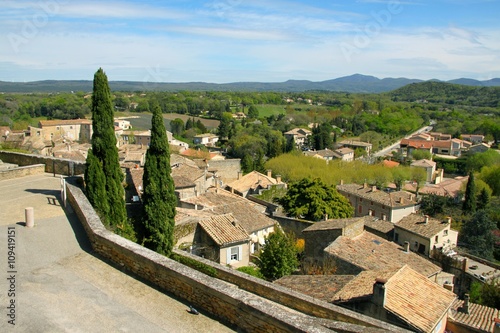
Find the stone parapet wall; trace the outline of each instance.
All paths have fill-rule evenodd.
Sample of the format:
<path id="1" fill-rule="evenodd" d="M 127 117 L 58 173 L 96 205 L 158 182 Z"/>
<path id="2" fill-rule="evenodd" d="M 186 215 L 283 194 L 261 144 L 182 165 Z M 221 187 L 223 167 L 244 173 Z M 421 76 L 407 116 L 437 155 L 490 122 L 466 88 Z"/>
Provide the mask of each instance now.
<path id="1" fill-rule="evenodd" d="M 0 171 L 0 181 L 2 180 L 13 179 L 26 176 L 32 175 L 36 175 L 45 173 L 45 165 L 41 164 L 35 164 L 37 165 L 33 165 L 27 166 L 14 168 Z"/>
<path id="2" fill-rule="evenodd" d="M 95 252 L 161 288 L 187 301 L 194 306 L 220 318 L 227 323 L 247 332 L 334 332 L 329 329 L 314 322 L 314 318 L 288 309 L 215 278 L 210 277 L 121 237 L 107 230 L 104 226 L 81 190 L 68 182 L 67 187 L 67 198 L 83 225 Z"/>
<path id="3" fill-rule="evenodd" d="M 37 164 L 41 164 L 45 165 L 45 172 L 70 176 L 75 175 L 83 174 L 85 170 L 85 163 L 64 159 L 60 159 L 49 156 L 45 156 L 6 151 L 0 151 L 0 159 L 4 162 L 15 164 L 22 166 L 27 166 Z"/>
<path id="4" fill-rule="evenodd" d="M 217 278 L 210 277 L 108 231 L 103 225 L 82 191 L 68 179 L 67 185 L 67 198 L 84 227 L 95 252 L 131 272 L 159 287 L 185 300 L 197 308 L 215 316 L 245 332 L 384 332 L 388 331 L 401 332 L 401 329 L 371 318 L 295 292 L 286 288 L 261 280 L 181 251 L 175 251 L 179 255 L 186 256 L 217 269 Z"/>

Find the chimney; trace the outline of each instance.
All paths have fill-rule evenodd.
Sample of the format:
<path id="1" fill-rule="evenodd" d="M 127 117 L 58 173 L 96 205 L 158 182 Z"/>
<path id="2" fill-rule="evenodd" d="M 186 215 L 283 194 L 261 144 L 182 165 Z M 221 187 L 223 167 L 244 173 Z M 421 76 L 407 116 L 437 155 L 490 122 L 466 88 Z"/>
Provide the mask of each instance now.
<path id="1" fill-rule="evenodd" d="M 464 297 L 464 302 L 462 308 L 462 312 L 466 314 L 469 314 L 469 294 L 465 294 Z"/>
<path id="2" fill-rule="evenodd" d="M 429 216 L 428 215 L 424 215 L 424 223 L 427 224 L 428 224 L 429 220 Z"/>
<path id="3" fill-rule="evenodd" d="M 410 243 L 407 241 L 405 241 L 404 244 L 404 250 L 407 254 L 408 253 L 410 252 L 409 247 L 410 249 Z"/>
<path id="4" fill-rule="evenodd" d="M 273 170 L 269 169 L 267 171 L 267 177 L 271 178 L 272 176 L 272 171 Z"/>
<path id="5" fill-rule="evenodd" d="M 328 219 L 328 214 L 325 214 L 324 216 L 324 220 L 327 221 Z"/>
<path id="6" fill-rule="evenodd" d="M 364 181 L 363 188 L 368 188 L 368 184 L 365 182 Z"/>
<path id="7" fill-rule="evenodd" d="M 385 300 L 386 292 L 385 285 L 387 281 L 386 279 L 378 278 L 374 282 L 373 289 L 372 302 L 376 305 L 383 307 L 385 304 Z"/>
<path id="8" fill-rule="evenodd" d="M 277 183 L 281 183 L 282 182 L 281 175 L 277 175 L 276 178 Z"/>
<path id="9" fill-rule="evenodd" d="M 376 192 L 377 191 L 377 187 L 378 186 L 374 185 L 372 187 L 372 192 Z"/>
<path id="10" fill-rule="evenodd" d="M 342 178 L 340 181 L 340 185 L 344 185 L 344 182 Z"/>
<path id="11" fill-rule="evenodd" d="M 238 172 L 237 178 L 238 180 L 241 179 L 242 175 L 242 171 L 241 170 L 239 171 Z"/>
<path id="12" fill-rule="evenodd" d="M 450 224 L 451 224 L 452 219 L 449 215 L 447 218 L 447 223 Z"/>
<path id="13" fill-rule="evenodd" d="M 412 201 L 413 201 L 413 195 L 411 194 L 409 194 L 409 200 Z"/>
<path id="14" fill-rule="evenodd" d="M 466 272 L 468 268 L 468 258 L 464 258 L 462 261 L 462 268 L 463 272 Z"/>

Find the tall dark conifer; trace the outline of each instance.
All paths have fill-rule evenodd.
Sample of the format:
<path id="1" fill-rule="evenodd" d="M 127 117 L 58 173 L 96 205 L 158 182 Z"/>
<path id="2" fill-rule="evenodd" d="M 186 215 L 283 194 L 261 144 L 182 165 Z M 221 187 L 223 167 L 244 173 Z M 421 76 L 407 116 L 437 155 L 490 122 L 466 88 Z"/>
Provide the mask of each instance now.
<path id="1" fill-rule="evenodd" d="M 143 222 L 144 230 L 144 244 L 149 248 L 159 253 L 169 256 L 173 248 L 174 238 L 173 234 L 177 201 L 174 190 L 173 180 L 171 176 L 170 157 L 169 147 L 160 107 L 155 103 L 153 110 L 151 137 L 150 145 L 147 151 L 144 169 L 143 183 L 144 191 L 142 198 L 144 210 Z"/>
<path id="2" fill-rule="evenodd" d="M 100 212 L 106 215 L 106 222 L 112 226 L 116 226 L 123 225 L 127 218 L 124 199 L 124 190 L 122 183 L 124 176 L 119 164 L 118 150 L 116 146 L 117 141 L 115 136 L 114 125 L 114 114 L 110 91 L 107 76 L 101 68 L 94 75 L 92 102 L 92 118 L 93 122 L 92 149 L 91 159 L 87 158 L 88 164 L 94 163 L 93 156 L 99 162 L 103 172 L 105 180 L 105 188 L 108 208 L 108 212 Z M 90 188 L 98 189 L 100 185 L 95 184 L 99 180 L 93 179 L 87 172 L 86 184 L 94 183 L 95 186 Z"/>
<path id="3" fill-rule="evenodd" d="M 107 201 L 106 186 L 106 181 L 101 162 L 96 158 L 91 150 L 89 150 L 86 162 L 87 164 L 85 171 L 86 189 L 87 198 L 98 214 L 101 218 L 101 220 L 105 225 L 109 224 L 107 217 L 109 213 L 109 206 Z"/>
<path id="4" fill-rule="evenodd" d="M 472 214 L 476 212 L 477 203 L 476 202 L 476 196 L 475 192 L 476 192 L 474 176 L 473 172 L 469 172 L 469 177 L 466 188 L 465 197 L 462 208 L 463 212 L 468 214 Z"/>

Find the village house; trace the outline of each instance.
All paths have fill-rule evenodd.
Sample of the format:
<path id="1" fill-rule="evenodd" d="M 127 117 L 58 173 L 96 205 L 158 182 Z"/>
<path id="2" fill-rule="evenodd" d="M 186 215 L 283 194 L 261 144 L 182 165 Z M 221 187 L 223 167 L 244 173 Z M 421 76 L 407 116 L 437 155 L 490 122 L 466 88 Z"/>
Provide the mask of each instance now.
<path id="1" fill-rule="evenodd" d="M 299 148 L 306 144 L 307 140 L 308 137 L 312 135 L 312 133 L 310 130 L 302 128 L 295 128 L 291 130 L 284 133 L 284 135 L 287 140 L 287 142 L 292 141 L 294 142 L 295 146 Z"/>
<path id="2" fill-rule="evenodd" d="M 128 130 L 132 128 L 130 121 L 124 119 L 116 118 L 114 120 L 114 126 L 117 127 L 121 128 L 123 130 Z"/>
<path id="3" fill-rule="evenodd" d="M 67 139 L 73 141 L 78 141 L 82 143 L 90 142 L 93 133 L 92 126 L 92 121 L 87 119 L 74 119 L 70 120 L 41 120 L 38 124 L 38 128 L 43 129 L 41 133 L 44 140 L 55 140 L 60 138 Z"/>
<path id="4" fill-rule="evenodd" d="M 484 135 L 478 134 L 461 134 L 460 136 L 462 140 L 465 140 L 470 142 L 474 144 L 478 144 L 483 143 L 484 139 Z"/>
<path id="5" fill-rule="evenodd" d="M 180 208 L 190 208 L 194 210 L 206 210 L 219 215 L 231 213 L 246 232 L 250 239 L 250 255 L 259 250 L 265 243 L 265 238 L 273 231 L 277 222 L 268 217 L 264 214 L 266 207 L 262 206 L 230 192 L 219 188 L 210 189 L 207 193 L 201 195 L 184 199 L 179 202 Z"/>
<path id="6" fill-rule="evenodd" d="M 151 138 L 151 129 L 146 131 L 134 131 L 124 132 L 123 135 L 127 137 L 122 139 L 127 143 L 133 143 L 147 147 L 149 147 L 150 142 Z M 177 146 L 181 148 L 180 151 L 182 151 L 189 148 L 189 144 L 178 140 L 174 138 L 171 132 L 166 131 L 168 143 L 173 146 Z M 132 142 L 132 137 L 135 142 Z"/>
<path id="7" fill-rule="evenodd" d="M 210 133 L 205 133 L 203 134 L 199 134 L 195 136 L 194 136 L 193 140 L 194 144 L 198 144 L 203 145 L 209 147 L 215 147 L 216 143 L 218 142 L 219 138 L 217 135 Z"/>
<path id="8" fill-rule="evenodd" d="M 451 229 L 451 217 L 444 221 L 430 217 L 426 215 L 412 214 L 401 219 L 398 223 L 394 225 L 394 242 L 407 246 L 410 250 L 427 256 L 431 256 L 433 250 L 438 250 L 442 252 L 446 252 L 452 250 L 457 246 L 458 236 L 458 232 Z"/>
<path id="9" fill-rule="evenodd" d="M 490 148 L 490 146 L 488 144 L 484 143 L 473 144 L 468 150 L 467 153 L 470 154 L 480 153 L 488 151 Z"/>
<path id="10" fill-rule="evenodd" d="M 360 141 L 346 140 L 344 140 L 339 143 L 341 146 L 353 149 L 353 150 L 360 149 L 364 150 L 367 154 L 368 155 L 370 155 L 372 149 L 372 145 L 373 144 Z"/>
<path id="11" fill-rule="evenodd" d="M 376 186 L 361 185 L 355 184 L 341 184 L 337 186 L 337 191 L 349 200 L 354 209 L 356 217 L 370 215 L 389 222 L 396 223 L 403 217 L 416 212 L 418 203 L 414 194 L 404 191 L 397 191 L 387 192 L 379 190 Z"/>
<path id="12" fill-rule="evenodd" d="M 407 264 L 412 268 L 420 272 L 434 281 L 441 281 L 440 273 L 442 269 L 422 257 L 394 243 L 369 232 L 363 229 L 364 218 L 354 218 L 344 222 L 342 219 L 318 222 L 302 231 L 305 242 L 305 257 L 319 262 L 333 260 L 336 264 L 336 274 L 349 275 L 356 275 L 363 271 L 375 271 L 400 268 Z M 326 243 L 327 245 L 321 250 Z"/>
<path id="13" fill-rule="evenodd" d="M 414 139 L 402 139 L 400 142 L 400 146 L 399 151 L 402 155 L 407 156 L 411 156 L 415 150 L 419 150 L 424 151 L 431 153 L 432 153 L 433 141 L 422 140 Z"/>
<path id="14" fill-rule="evenodd" d="M 248 266 L 250 257 L 249 248 L 250 239 L 249 236 L 232 214 L 228 214 L 218 215 L 207 218 L 201 219 L 198 223 L 195 231 L 192 250 L 193 254 L 200 256 L 224 265 L 229 265 L 235 268 L 244 266 Z"/>
<path id="15" fill-rule="evenodd" d="M 281 184 L 282 186 L 286 186 L 281 180 L 281 176 L 278 176 L 275 178 L 272 177 L 272 171 L 267 169 L 267 176 L 257 171 L 253 171 L 241 177 L 241 170 L 238 174 L 238 179 L 234 181 L 227 184 L 226 189 L 245 198 L 253 194 L 259 194 L 260 190 L 267 189 L 271 186 Z"/>
<path id="16" fill-rule="evenodd" d="M 341 160 L 349 162 L 354 161 L 354 150 L 350 148 L 346 147 L 341 147 L 343 148 L 336 149 L 335 152 L 340 155 L 340 158 Z"/>
<path id="17" fill-rule="evenodd" d="M 453 303 L 450 311 L 446 328 L 450 333 L 468 333 L 472 332 L 477 333 L 500 333 L 500 310 L 482 305 L 477 304 L 470 302 L 468 293 L 466 294 L 463 300 L 456 299 Z"/>
<path id="18" fill-rule="evenodd" d="M 364 271 L 350 281 L 338 292 L 334 296 L 331 302 L 355 311 L 416 332 L 429 333 L 445 332 L 448 316 L 448 312 L 456 298 L 455 294 L 429 279 L 408 265 L 396 269 L 377 271 Z"/>
<path id="19" fill-rule="evenodd" d="M 426 172 L 426 183 L 439 183 L 443 177 L 442 174 L 443 174 L 443 170 L 442 169 L 438 172 L 437 173 L 436 166 L 436 162 L 427 159 L 423 159 L 421 160 L 417 160 L 411 163 L 411 166 L 414 167 L 423 168 Z"/>
<path id="20" fill-rule="evenodd" d="M 463 190 L 468 180 L 468 176 L 458 176 L 454 178 L 443 178 L 439 183 L 433 184 L 426 184 L 420 187 L 419 188 L 419 195 L 428 195 L 433 194 L 453 198 L 457 202 L 461 201 L 463 194 Z M 409 182 L 404 185 L 404 190 L 416 193 L 417 188 L 417 184 L 414 182 Z"/>

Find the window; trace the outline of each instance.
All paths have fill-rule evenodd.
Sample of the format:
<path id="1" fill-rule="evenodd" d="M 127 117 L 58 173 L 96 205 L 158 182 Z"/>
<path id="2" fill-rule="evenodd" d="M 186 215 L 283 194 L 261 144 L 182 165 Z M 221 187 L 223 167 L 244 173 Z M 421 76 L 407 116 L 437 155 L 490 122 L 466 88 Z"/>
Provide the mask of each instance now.
<path id="1" fill-rule="evenodd" d="M 435 237 L 435 242 L 438 242 L 439 237 L 437 234 Z"/>
<path id="2" fill-rule="evenodd" d="M 362 207 L 360 204 L 358 207 L 358 213 L 362 213 Z"/>
<path id="3" fill-rule="evenodd" d="M 239 261 L 240 259 L 240 251 L 238 246 L 230 248 L 230 261 Z"/>
<path id="4" fill-rule="evenodd" d="M 448 235 L 448 231 L 446 228 L 443 232 L 443 235 L 446 236 Z"/>

